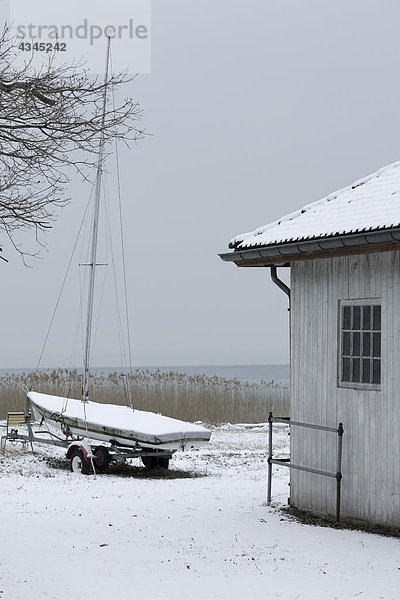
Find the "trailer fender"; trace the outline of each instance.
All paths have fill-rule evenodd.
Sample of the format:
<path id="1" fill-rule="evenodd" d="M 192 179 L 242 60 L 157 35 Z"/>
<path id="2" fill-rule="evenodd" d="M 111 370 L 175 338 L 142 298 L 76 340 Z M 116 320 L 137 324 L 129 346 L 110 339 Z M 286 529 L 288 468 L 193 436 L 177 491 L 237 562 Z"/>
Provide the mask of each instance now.
<path id="1" fill-rule="evenodd" d="M 93 458 L 91 446 L 87 441 L 82 440 L 78 442 L 72 442 L 68 447 L 66 455 L 66 458 L 69 459 L 71 458 L 73 453 L 77 450 L 81 450 L 83 454 L 85 460 L 89 462 L 91 458 Z"/>

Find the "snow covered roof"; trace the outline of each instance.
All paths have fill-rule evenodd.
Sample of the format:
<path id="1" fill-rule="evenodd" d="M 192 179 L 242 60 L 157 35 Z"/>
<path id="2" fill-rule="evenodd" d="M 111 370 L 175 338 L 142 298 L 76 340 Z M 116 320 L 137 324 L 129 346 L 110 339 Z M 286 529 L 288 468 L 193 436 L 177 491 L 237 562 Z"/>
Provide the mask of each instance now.
<path id="1" fill-rule="evenodd" d="M 301 241 L 332 237 L 363 232 L 376 231 L 400 227 L 400 162 L 396 162 L 358 181 L 347 187 L 305 207 L 282 218 L 248 233 L 241 234 L 231 240 L 229 247 L 237 250 L 255 248 Z"/>

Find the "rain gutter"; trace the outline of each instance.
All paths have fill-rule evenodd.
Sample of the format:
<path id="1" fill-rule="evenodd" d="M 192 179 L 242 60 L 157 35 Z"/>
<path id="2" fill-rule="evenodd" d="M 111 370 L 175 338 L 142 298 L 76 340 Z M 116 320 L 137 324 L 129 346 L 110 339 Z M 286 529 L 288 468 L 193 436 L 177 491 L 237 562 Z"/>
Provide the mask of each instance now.
<path id="1" fill-rule="evenodd" d="M 273 260 L 274 256 L 278 259 L 280 265 L 284 256 L 290 256 L 292 260 L 302 260 L 308 254 L 316 254 L 320 252 L 329 252 L 334 254 L 335 250 L 339 250 L 347 248 L 352 249 L 359 247 L 365 247 L 374 244 L 383 244 L 387 243 L 400 242 L 400 227 L 391 229 L 372 231 L 361 233 L 339 235 L 295 242 L 281 243 L 272 245 L 249 248 L 240 248 L 236 249 L 232 252 L 218 254 L 223 261 L 239 263 L 260 259 Z"/>

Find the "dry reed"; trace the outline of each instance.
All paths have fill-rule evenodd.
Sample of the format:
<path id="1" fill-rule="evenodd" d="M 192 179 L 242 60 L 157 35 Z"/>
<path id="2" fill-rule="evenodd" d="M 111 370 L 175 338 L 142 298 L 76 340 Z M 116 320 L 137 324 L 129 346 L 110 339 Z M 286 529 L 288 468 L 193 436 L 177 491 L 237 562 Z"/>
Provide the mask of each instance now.
<path id="1" fill-rule="evenodd" d="M 255 423 L 266 422 L 270 410 L 275 414 L 289 415 L 289 390 L 273 382 L 242 382 L 236 379 L 230 380 L 216 376 L 212 377 L 173 372 L 166 372 L 143 370 L 136 370 L 130 374 L 129 379 L 133 403 L 136 408 L 155 412 L 189 421 L 202 421 L 206 423 Z M 77 398 L 81 398 L 82 374 L 75 370 L 58 369 L 51 371 L 43 371 L 36 373 L 11 374 L 0 377 L 0 418 L 4 418 L 9 410 L 21 410 L 25 405 L 25 395 L 23 385 L 40 392 Z M 119 371 L 108 374 L 101 373 L 93 375 L 91 382 L 90 398 L 102 403 L 127 404 L 126 379 Z"/>

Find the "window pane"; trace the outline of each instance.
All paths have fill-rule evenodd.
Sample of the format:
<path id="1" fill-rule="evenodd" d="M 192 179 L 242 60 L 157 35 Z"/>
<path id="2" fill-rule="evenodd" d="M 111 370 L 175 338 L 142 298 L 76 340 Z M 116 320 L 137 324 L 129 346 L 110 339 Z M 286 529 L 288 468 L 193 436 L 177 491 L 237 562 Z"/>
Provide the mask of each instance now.
<path id="1" fill-rule="evenodd" d="M 363 306 L 362 309 L 363 320 L 362 321 L 362 329 L 365 330 L 370 330 L 371 328 L 371 306 Z"/>
<path id="2" fill-rule="evenodd" d="M 350 382 L 350 360 L 349 358 L 345 358 L 343 359 L 342 360 L 342 381 L 346 382 Z"/>
<path id="3" fill-rule="evenodd" d="M 370 342 L 371 338 L 371 334 L 369 333 L 363 333 L 363 348 L 362 355 L 365 356 L 371 356 L 371 344 Z"/>
<path id="4" fill-rule="evenodd" d="M 373 356 L 376 357 L 380 357 L 381 355 L 381 334 L 379 333 L 373 333 Z"/>
<path id="5" fill-rule="evenodd" d="M 351 336 L 350 332 L 344 332 L 342 335 L 342 355 L 350 356 L 350 337 Z"/>
<path id="6" fill-rule="evenodd" d="M 361 322 L 361 307 L 359 306 L 353 306 L 353 320 L 352 329 L 355 330 L 359 330 L 361 327 L 360 320 Z"/>
<path id="7" fill-rule="evenodd" d="M 351 327 L 351 307 L 349 306 L 344 306 L 343 309 L 343 316 L 342 329 L 346 330 L 347 329 L 348 331 Z"/>
<path id="8" fill-rule="evenodd" d="M 381 330 L 381 306 L 377 305 L 376 305 L 374 306 L 373 307 L 373 329 L 378 331 Z"/>
<path id="9" fill-rule="evenodd" d="M 360 382 L 360 374 L 361 360 L 357 358 L 356 358 L 351 362 L 353 363 L 352 368 L 352 382 Z"/>
<path id="10" fill-rule="evenodd" d="M 360 351 L 360 333 L 358 332 L 354 332 L 353 335 L 353 342 L 352 355 L 355 356 L 360 356 L 361 352 Z"/>
<path id="11" fill-rule="evenodd" d="M 372 382 L 377 384 L 380 383 L 381 379 L 381 362 L 378 358 L 378 360 L 373 360 L 373 377 Z"/>
<path id="12" fill-rule="evenodd" d="M 370 383 L 370 362 L 372 362 L 368 359 L 363 359 L 362 362 L 362 382 L 365 383 Z"/>

